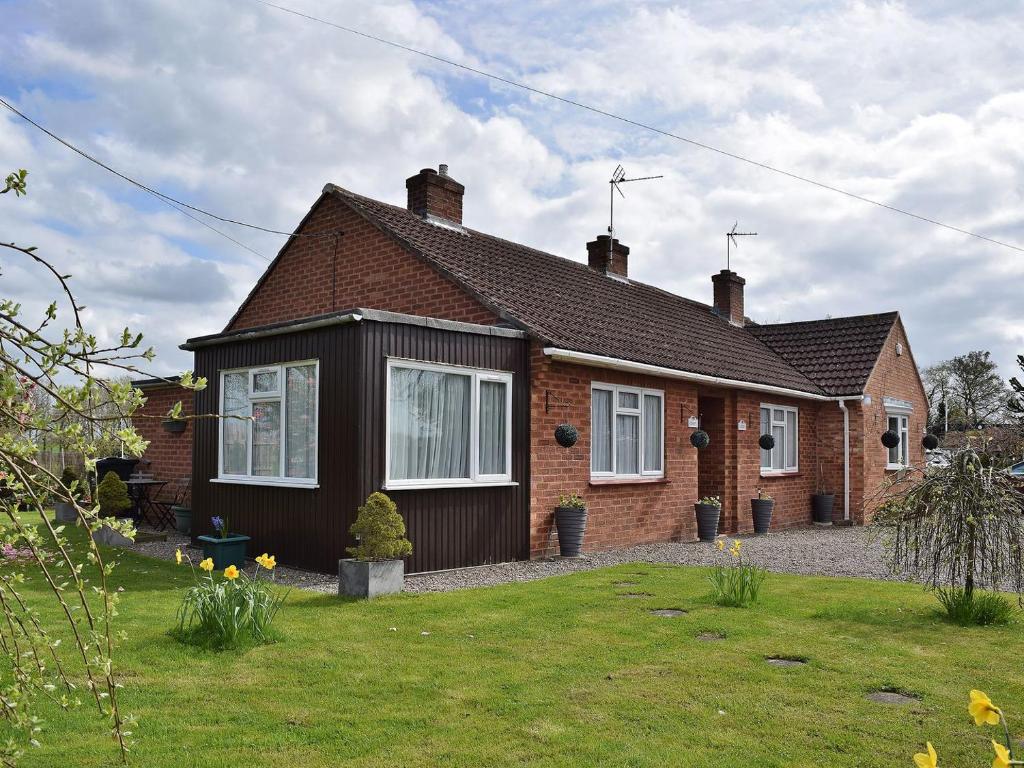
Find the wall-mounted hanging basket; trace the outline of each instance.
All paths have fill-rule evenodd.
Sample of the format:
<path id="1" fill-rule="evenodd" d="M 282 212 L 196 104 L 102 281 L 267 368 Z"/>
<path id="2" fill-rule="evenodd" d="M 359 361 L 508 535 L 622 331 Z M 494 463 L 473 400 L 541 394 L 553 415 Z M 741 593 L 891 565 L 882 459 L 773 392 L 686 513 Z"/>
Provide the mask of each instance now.
<path id="1" fill-rule="evenodd" d="M 691 444 L 698 449 L 702 449 L 708 446 L 710 442 L 710 438 L 707 432 L 698 429 L 691 434 L 690 439 Z"/>
<path id="2" fill-rule="evenodd" d="M 558 444 L 566 449 L 572 447 L 577 443 L 579 436 L 578 431 L 574 426 L 567 423 L 564 423 L 557 426 L 554 433 L 555 439 Z"/>
<path id="3" fill-rule="evenodd" d="M 768 451 L 772 450 L 775 446 L 775 438 L 770 434 L 761 434 L 758 440 L 758 443 L 761 449 Z"/>
<path id="4" fill-rule="evenodd" d="M 900 438 L 898 434 L 891 430 L 886 430 L 881 436 L 881 443 L 887 448 L 894 448 L 898 446 L 900 442 Z"/>
<path id="5" fill-rule="evenodd" d="M 922 439 L 922 443 L 923 447 L 927 450 L 933 450 L 937 448 L 939 444 L 939 441 L 937 436 L 933 434 L 926 434 Z"/>
<path id="6" fill-rule="evenodd" d="M 182 419 L 163 419 L 161 424 L 165 431 L 172 433 L 181 433 L 186 429 L 187 421 Z"/>

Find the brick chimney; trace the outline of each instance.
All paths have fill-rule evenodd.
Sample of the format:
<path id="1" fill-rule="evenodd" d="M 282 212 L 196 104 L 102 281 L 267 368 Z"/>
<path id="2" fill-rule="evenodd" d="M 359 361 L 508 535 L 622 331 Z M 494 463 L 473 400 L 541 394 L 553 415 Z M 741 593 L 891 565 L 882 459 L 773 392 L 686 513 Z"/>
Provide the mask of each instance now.
<path id="1" fill-rule="evenodd" d="M 430 168 L 422 169 L 418 174 L 406 179 L 408 198 L 407 208 L 418 216 L 441 218 L 462 225 L 462 204 L 464 192 L 464 186 L 448 176 L 448 165 L 440 164 L 438 172 Z"/>
<path id="2" fill-rule="evenodd" d="M 734 272 L 727 270 L 723 270 L 712 276 L 714 291 L 714 301 L 713 310 L 719 315 L 734 325 L 741 326 L 745 325 L 744 308 L 744 290 L 745 280 Z"/>
<path id="3" fill-rule="evenodd" d="M 617 276 L 624 279 L 628 278 L 628 261 L 629 247 L 620 244 L 618 239 L 611 241 L 611 249 L 609 249 L 610 235 L 599 235 L 595 240 L 587 243 L 588 261 L 590 268 L 600 273 L 611 276 Z"/>

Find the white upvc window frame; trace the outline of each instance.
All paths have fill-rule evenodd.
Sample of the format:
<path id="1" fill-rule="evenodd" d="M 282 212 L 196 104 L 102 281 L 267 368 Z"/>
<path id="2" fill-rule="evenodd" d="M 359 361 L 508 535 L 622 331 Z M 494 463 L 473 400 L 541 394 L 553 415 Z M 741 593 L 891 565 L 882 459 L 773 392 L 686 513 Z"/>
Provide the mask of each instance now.
<path id="1" fill-rule="evenodd" d="M 591 382 L 591 424 L 593 424 L 593 393 L 597 390 L 610 392 L 612 396 L 611 431 L 611 447 L 612 471 L 595 471 L 593 467 L 594 453 L 593 427 L 591 431 L 591 454 L 590 458 L 591 478 L 595 480 L 640 479 L 650 479 L 665 478 L 665 397 L 664 390 L 618 385 L 601 382 Z M 618 473 L 617 426 L 619 414 L 637 416 L 639 422 L 638 435 L 638 473 Z M 644 403 L 647 396 L 658 397 L 660 405 L 660 445 L 661 451 L 659 470 L 645 470 L 645 432 Z M 636 394 L 638 401 L 638 408 L 620 407 L 620 394 Z"/>
<path id="2" fill-rule="evenodd" d="M 891 422 L 895 420 L 897 427 L 894 431 L 900 436 L 900 443 L 893 449 L 883 447 L 886 451 L 886 470 L 901 470 L 909 466 L 909 441 L 910 435 L 909 412 L 897 409 L 893 410 L 886 409 L 886 427 L 887 431 L 893 428 Z M 897 451 L 898 462 L 891 461 L 893 451 Z"/>
<path id="3" fill-rule="evenodd" d="M 766 467 L 760 464 L 762 460 L 762 450 L 758 449 L 760 472 L 760 476 L 773 476 L 799 473 L 800 435 L 800 416 L 798 407 L 765 402 L 761 402 L 759 408 L 759 425 L 760 423 L 760 410 L 767 408 L 769 412 L 768 427 L 768 434 L 774 435 L 774 427 L 781 426 L 783 430 L 782 446 L 777 443 L 772 450 L 782 450 L 785 457 L 789 427 L 785 414 L 794 413 L 795 445 L 795 454 L 792 464 L 786 464 L 781 468 Z M 777 421 L 775 417 L 775 411 L 783 410 L 783 417 L 781 421 Z M 759 431 L 758 437 L 765 432 Z"/>
<path id="4" fill-rule="evenodd" d="M 405 358 L 389 357 L 387 361 L 384 398 L 385 418 L 385 475 L 384 490 L 506 486 L 517 485 L 512 480 L 512 443 L 513 419 L 512 407 L 513 373 L 509 372 L 423 361 Z M 470 478 L 395 479 L 391 478 L 391 390 L 392 372 L 395 367 L 470 376 L 471 380 L 470 433 Z M 479 471 L 479 426 L 480 390 L 482 382 L 503 382 L 506 387 L 505 474 L 484 474 Z"/>
<path id="5" fill-rule="evenodd" d="M 219 371 L 218 424 L 218 475 L 210 482 L 301 488 L 317 488 L 319 467 L 320 395 L 321 378 L 318 358 L 270 365 L 238 367 Z M 251 474 L 230 474 L 224 472 L 224 431 L 226 419 L 224 415 L 225 378 L 228 374 L 246 373 L 248 380 L 248 401 L 250 405 L 263 402 L 280 402 L 280 451 L 279 476 L 252 475 L 252 459 L 254 418 L 248 417 L 247 435 L 246 466 Z M 316 432 L 314 442 L 314 474 L 312 478 L 295 478 L 285 476 L 286 469 L 287 369 L 314 365 L 316 380 L 315 402 L 316 420 Z M 276 371 L 278 384 L 276 392 L 255 392 L 255 374 Z"/>

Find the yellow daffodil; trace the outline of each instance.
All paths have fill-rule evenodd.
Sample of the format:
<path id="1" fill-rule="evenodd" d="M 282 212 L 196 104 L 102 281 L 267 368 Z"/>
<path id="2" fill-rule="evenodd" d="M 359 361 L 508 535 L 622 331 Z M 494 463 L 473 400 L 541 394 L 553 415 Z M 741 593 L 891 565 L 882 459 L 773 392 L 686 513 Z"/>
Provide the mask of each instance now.
<path id="1" fill-rule="evenodd" d="M 923 753 L 918 753 L 914 755 L 914 761 L 917 768 L 937 768 L 937 754 L 930 742 L 926 743 L 927 749 L 927 754 Z"/>
<path id="2" fill-rule="evenodd" d="M 233 580 L 237 579 L 239 575 L 239 571 L 235 565 L 229 565 L 224 572 L 224 576 L 229 580 Z"/>
<path id="3" fill-rule="evenodd" d="M 266 553 L 265 552 L 254 560 L 263 568 L 267 570 L 272 570 L 276 565 L 276 558 Z"/>
<path id="4" fill-rule="evenodd" d="M 175 557 L 177 565 L 181 565 L 183 558 L 180 548 L 175 550 Z"/>
<path id="5" fill-rule="evenodd" d="M 992 768 L 1009 768 L 1011 758 L 1008 748 L 994 740 L 993 739 L 992 744 L 996 756 L 993 760 L 992 764 Z"/>
<path id="6" fill-rule="evenodd" d="M 202 560 L 199 565 L 201 569 L 207 572 L 211 572 L 214 568 L 214 563 L 212 558 L 207 558 Z"/>
<path id="7" fill-rule="evenodd" d="M 987 694 L 979 690 L 971 690 L 968 710 L 978 727 L 985 724 L 992 725 L 998 725 L 1000 721 L 1000 710 L 994 706 Z"/>
<path id="8" fill-rule="evenodd" d="M 741 552 L 741 542 L 738 540 L 734 540 L 731 548 L 730 549 L 730 554 L 734 557 L 739 557 Z"/>
<path id="9" fill-rule="evenodd" d="M 723 551 L 725 547 L 725 543 L 723 539 L 718 539 L 716 542 L 716 546 L 719 552 Z"/>

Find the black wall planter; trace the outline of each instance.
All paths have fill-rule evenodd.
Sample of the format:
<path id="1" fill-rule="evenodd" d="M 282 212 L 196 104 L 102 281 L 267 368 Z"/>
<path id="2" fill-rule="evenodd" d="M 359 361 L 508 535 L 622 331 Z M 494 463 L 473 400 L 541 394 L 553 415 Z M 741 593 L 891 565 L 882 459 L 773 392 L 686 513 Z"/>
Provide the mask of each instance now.
<path id="1" fill-rule="evenodd" d="M 710 437 L 704 430 L 697 430 L 691 434 L 690 439 L 691 444 L 698 449 L 702 449 L 708 446 L 710 442 Z"/>
<path id="2" fill-rule="evenodd" d="M 758 440 L 758 443 L 761 449 L 768 451 L 772 450 L 775 445 L 775 438 L 770 434 L 765 433 L 760 436 Z"/>
<path id="3" fill-rule="evenodd" d="M 755 534 L 765 534 L 769 531 L 774 505 L 774 500 L 770 499 L 751 499 L 751 503 L 754 529 Z"/>
<path id="4" fill-rule="evenodd" d="M 163 419 L 161 423 L 164 430 L 171 433 L 181 433 L 187 428 L 187 421 L 180 419 Z"/>
<path id="5" fill-rule="evenodd" d="M 895 432 L 891 430 L 888 430 L 882 433 L 881 440 L 882 444 L 887 448 L 894 448 L 898 446 L 900 441 L 899 435 Z"/>
<path id="6" fill-rule="evenodd" d="M 587 520 L 587 510 L 574 507 L 560 507 L 555 508 L 555 522 L 558 534 L 560 553 L 562 557 L 577 557 L 581 555 Z"/>
<path id="7" fill-rule="evenodd" d="M 695 504 L 695 511 L 697 523 L 698 539 L 705 542 L 712 541 L 717 537 L 721 511 L 720 507 L 708 504 L 698 504 Z"/>
<path id="8" fill-rule="evenodd" d="M 557 426 L 554 433 L 556 441 L 559 445 L 565 448 L 573 447 L 577 443 L 579 435 L 577 430 L 572 424 L 564 423 Z"/>
<path id="9" fill-rule="evenodd" d="M 834 494 L 826 493 L 817 493 L 812 495 L 812 506 L 813 522 L 818 525 L 831 525 L 834 505 Z"/>

